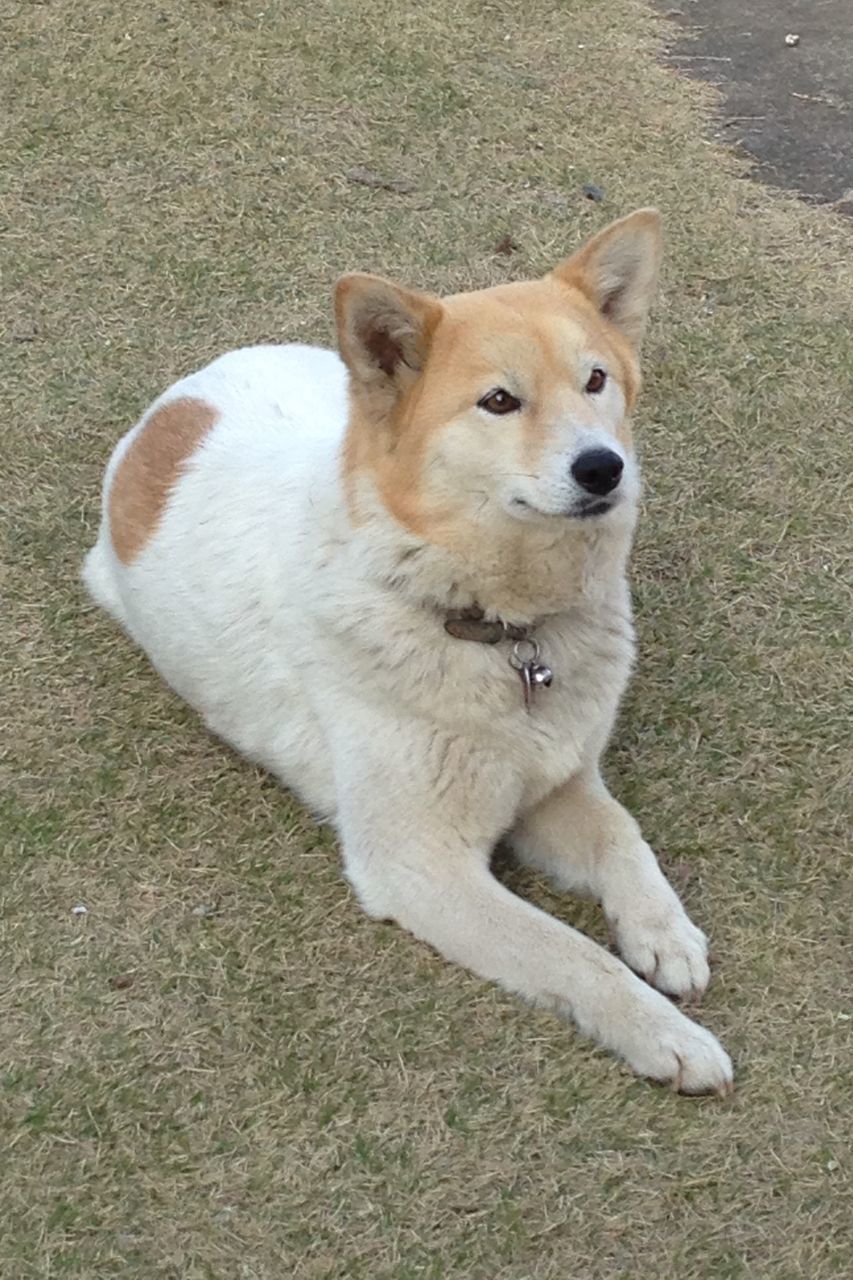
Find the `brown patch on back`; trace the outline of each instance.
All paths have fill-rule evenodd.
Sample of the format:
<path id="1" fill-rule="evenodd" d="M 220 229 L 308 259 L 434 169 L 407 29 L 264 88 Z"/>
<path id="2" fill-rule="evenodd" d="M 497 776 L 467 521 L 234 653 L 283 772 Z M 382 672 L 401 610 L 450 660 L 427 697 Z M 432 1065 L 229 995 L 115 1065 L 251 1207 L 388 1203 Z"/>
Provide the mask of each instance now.
<path id="1" fill-rule="evenodd" d="M 117 557 L 125 564 L 132 562 L 141 552 L 157 528 L 170 494 L 181 474 L 187 461 L 216 422 L 219 412 L 201 398 L 181 397 L 156 410 L 139 431 L 120 463 L 110 489 L 108 504 L 110 534 Z"/>

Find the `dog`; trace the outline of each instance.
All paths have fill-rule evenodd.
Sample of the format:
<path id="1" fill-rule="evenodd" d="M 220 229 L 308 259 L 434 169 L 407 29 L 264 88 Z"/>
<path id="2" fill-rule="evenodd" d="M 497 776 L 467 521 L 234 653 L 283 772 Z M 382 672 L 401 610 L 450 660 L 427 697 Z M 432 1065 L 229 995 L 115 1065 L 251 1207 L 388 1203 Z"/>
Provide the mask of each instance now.
<path id="1" fill-rule="evenodd" d="M 166 390 L 118 444 L 106 468 L 100 533 L 83 569 L 89 591 L 143 649 L 163 678 L 234 749 L 271 771 L 340 834 L 344 872 L 369 916 L 394 920 L 446 957 L 531 1002 L 570 1017 L 584 1034 L 624 1059 L 637 1072 L 686 1093 L 730 1092 L 732 1063 L 718 1041 L 666 997 L 698 997 L 709 979 L 706 937 L 689 919 L 632 817 L 608 792 L 598 767 L 633 663 L 634 641 L 626 565 L 637 514 L 640 480 L 629 420 L 640 386 L 638 349 L 656 287 L 662 240 L 659 214 L 646 208 L 609 225 L 543 278 L 440 299 L 367 274 L 348 274 L 337 283 L 335 304 L 339 352 L 301 345 L 261 346 L 230 352 Z M 490 856 L 500 840 L 559 887 L 599 899 L 622 959 L 510 892 L 490 871 Z"/>

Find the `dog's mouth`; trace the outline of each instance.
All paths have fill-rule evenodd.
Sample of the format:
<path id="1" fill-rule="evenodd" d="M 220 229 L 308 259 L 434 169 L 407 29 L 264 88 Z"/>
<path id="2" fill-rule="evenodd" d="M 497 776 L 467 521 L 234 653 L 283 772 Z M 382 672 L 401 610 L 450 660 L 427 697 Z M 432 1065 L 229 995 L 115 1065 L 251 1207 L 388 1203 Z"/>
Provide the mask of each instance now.
<path id="1" fill-rule="evenodd" d="M 584 500 L 572 508 L 567 514 L 571 518 L 587 519 L 601 516 L 612 510 L 616 503 L 617 499 L 606 499 L 597 498 Z"/>
<path id="2" fill-rule="evenodd" d="M 525 514 L 554 517 L 565 519 L 589 519 L 604 516 L 614 508 L 619 501 L 618 497 L 602 498 L 598 497 L 585 499 L 573 504 L 570 508 L 557 511 L 546 511 L 536 506 L 523 498 L 517 496 L 512 499 L 512 507 L 521 515 Z"/>

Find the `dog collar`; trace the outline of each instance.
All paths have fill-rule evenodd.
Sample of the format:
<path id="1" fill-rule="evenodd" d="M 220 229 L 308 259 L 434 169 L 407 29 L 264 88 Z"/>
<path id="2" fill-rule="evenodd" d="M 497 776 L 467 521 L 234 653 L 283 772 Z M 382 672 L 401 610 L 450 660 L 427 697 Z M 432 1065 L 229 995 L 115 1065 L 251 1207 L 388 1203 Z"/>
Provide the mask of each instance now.
<path id="1" fill-rule="evenodd" d="M 492 645 L 506 639 L 516 641 L 528 639 L 533 627 L 509 623 L 499 619 L 486 619 L 482 609 L 476 605 L 447 615 L 444 624 L 446 632 L 455 638 Z"/>
<path id="2" fill-rule="evenodd" d="M 486 619 L 480 606 L 473 606 L 467 609 L 448 614 L 444 623 L 445 631 L 454 638 L 490 645 L 494 645 L 506 640 L 514 642 L 507 662 L 518 674 L 521 680 L 525 709 L 530 712 L 537 689 L 550 687 L 554 675 L 549 667 L 539 663 L 540 647 L 532 633 L 535 626 L 509 623 L 499 619 Z"/>

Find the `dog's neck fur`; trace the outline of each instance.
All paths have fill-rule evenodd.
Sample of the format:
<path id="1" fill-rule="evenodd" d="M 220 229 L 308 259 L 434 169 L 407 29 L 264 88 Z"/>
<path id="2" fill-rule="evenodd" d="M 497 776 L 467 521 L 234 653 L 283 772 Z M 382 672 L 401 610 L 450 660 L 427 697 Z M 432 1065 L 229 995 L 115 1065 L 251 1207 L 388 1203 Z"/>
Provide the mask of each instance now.
<path id="1" fill-rule="evenodd" d="M 634 509 L 614 512 L 605 523 L 554 518 L 542 523 L 516 521 L 504 514 L 481 519 L 445 542 L 440 530 L 435 541 L 428 541 L 400 525 L 384 506 L 367 478 L 359 487 L 359 518 L 347 532 L 371 578 L 416 606 L 443 613 L 478 606 L 487 618 L 525 625 L 581 607 L 596 608 L 624 591 L 626 567 L 635 523 Z"/>

